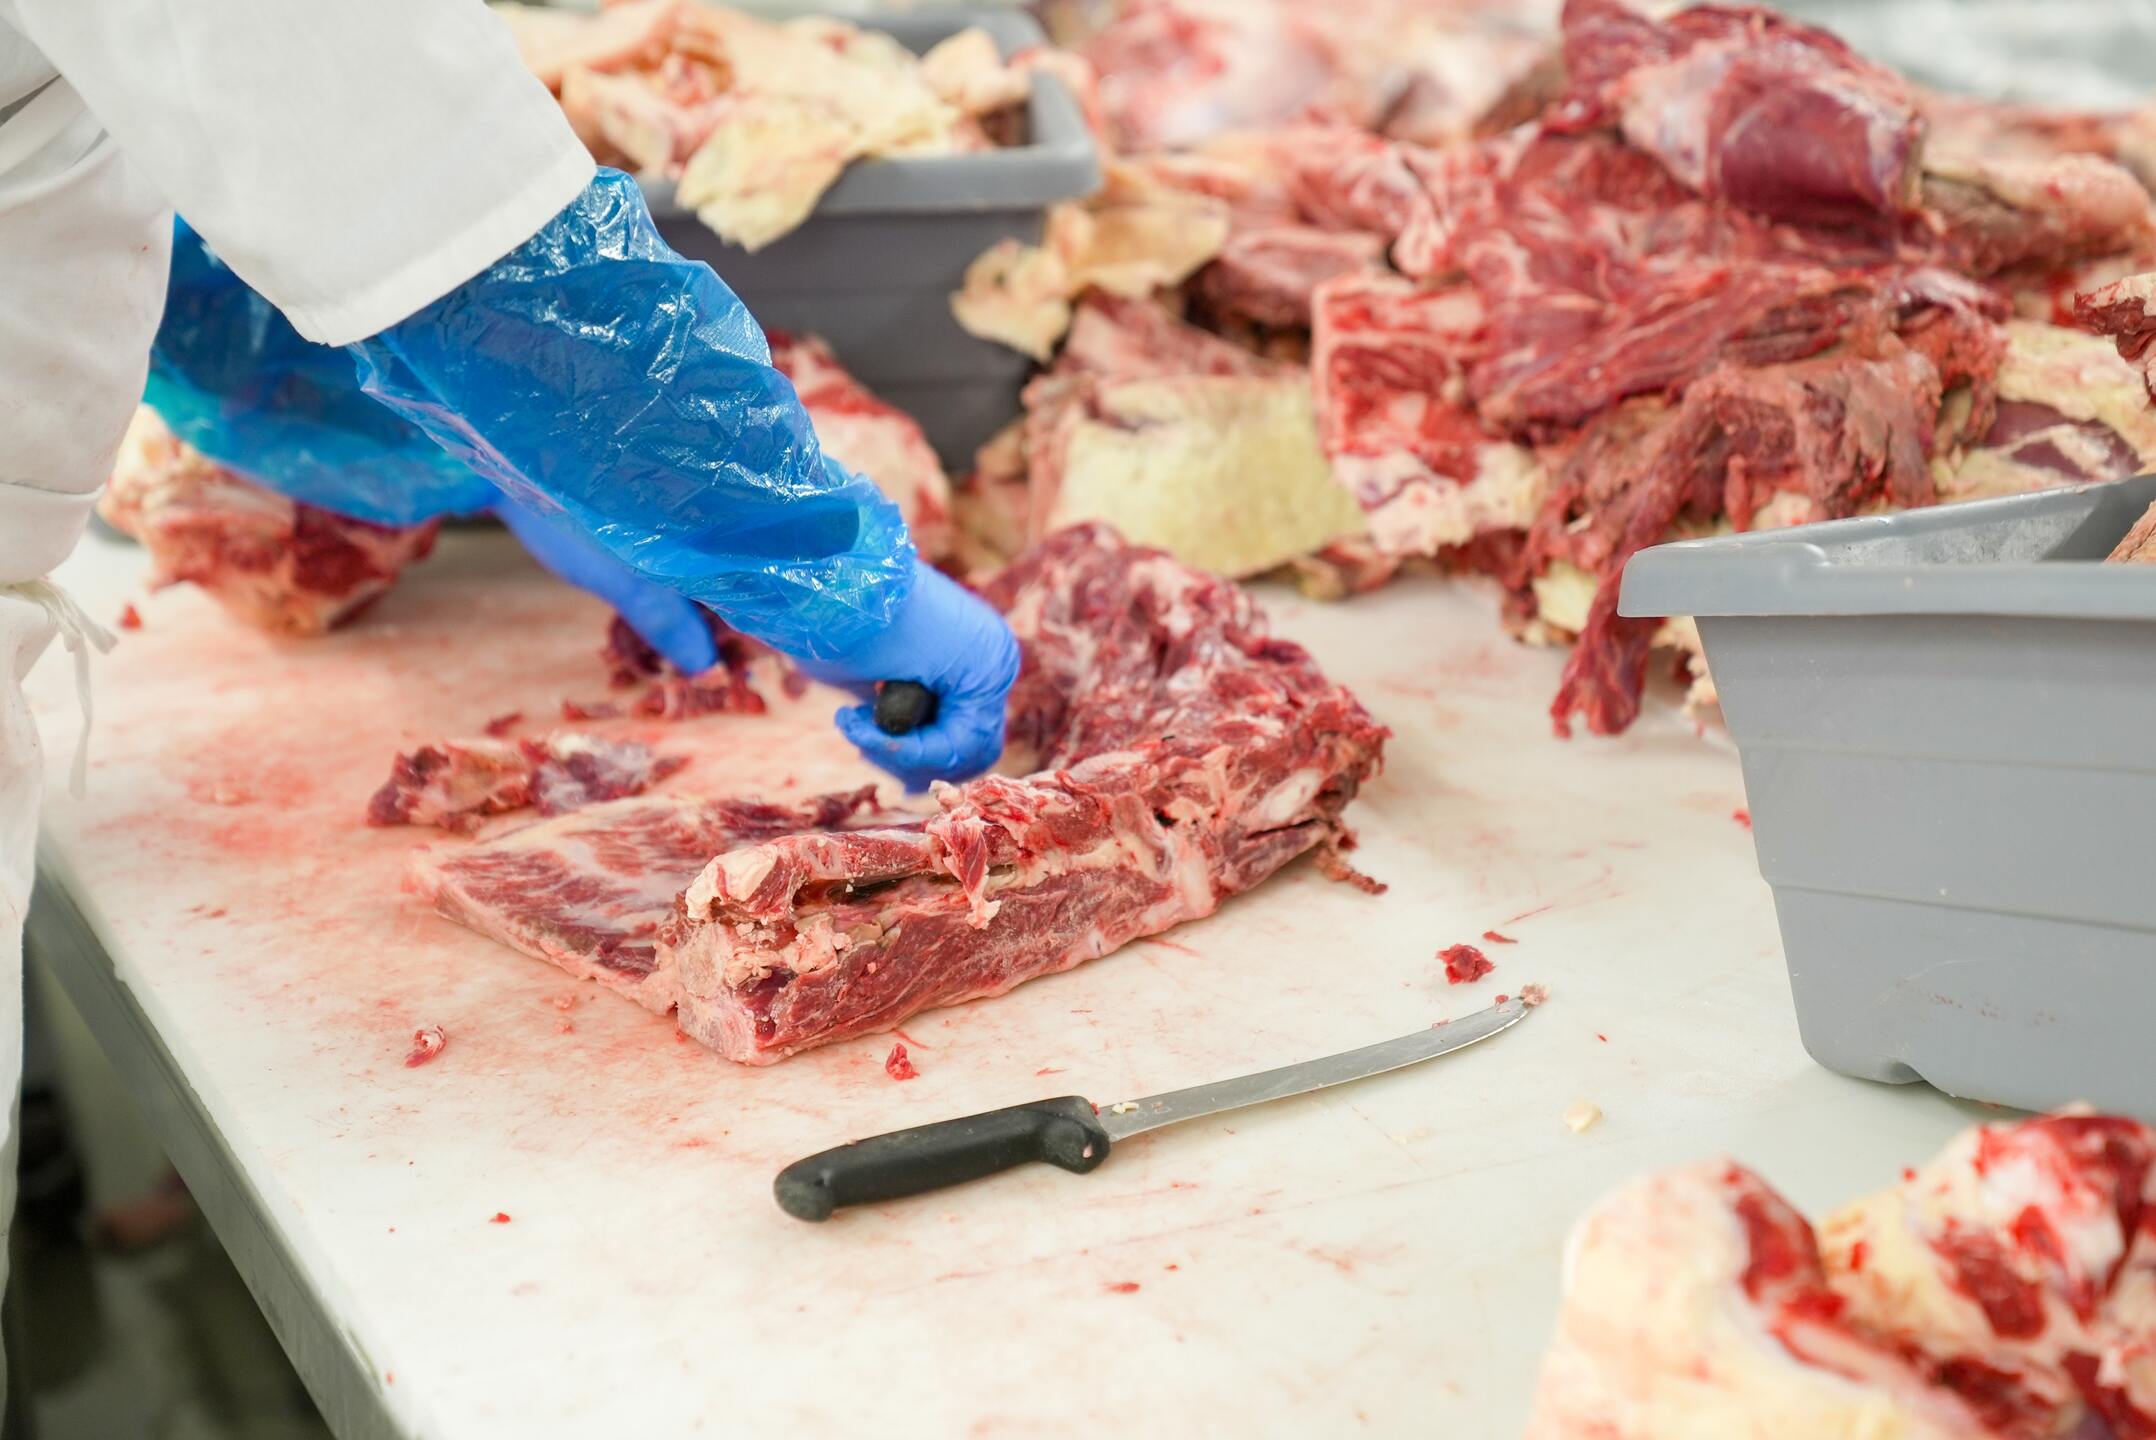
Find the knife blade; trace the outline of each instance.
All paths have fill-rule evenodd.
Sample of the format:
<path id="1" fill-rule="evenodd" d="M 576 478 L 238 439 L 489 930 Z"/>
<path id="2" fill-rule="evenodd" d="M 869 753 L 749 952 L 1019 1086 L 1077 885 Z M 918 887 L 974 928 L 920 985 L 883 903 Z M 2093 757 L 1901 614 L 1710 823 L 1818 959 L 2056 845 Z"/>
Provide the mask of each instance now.
<path id="1" fill-rule="evenodd" d="M 1510 998 L 1474 1014 L 1368 1046 L 1244 1076 L 1099 1107 L 1079 1096 L 1066 1096 L 892 1132 L 821 1152 L 787 1166 L 773 1182 L 779 1208 L 802 1221 L 823 1221 L 841 1207 L 897 1199 L 977 1179 L 1030 1162 L 1046 1162 L 1082 1175 L 1100 1166 L 1114 1143 L 1176 1123 L 1299 1095 L 1383 1073 L 1458 1051 L 1510 1028 L 1535 1008 L 1521 998 Z"/>

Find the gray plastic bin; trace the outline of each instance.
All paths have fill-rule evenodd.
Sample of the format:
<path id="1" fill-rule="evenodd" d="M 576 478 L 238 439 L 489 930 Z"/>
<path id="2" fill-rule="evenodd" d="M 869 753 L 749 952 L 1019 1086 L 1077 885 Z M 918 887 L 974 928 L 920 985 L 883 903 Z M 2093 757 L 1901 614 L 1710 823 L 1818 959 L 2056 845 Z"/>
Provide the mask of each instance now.
<path id="1" fill-rule="evenodd" d="M 1803 1043 L 1820 1063 L 1849 1075 L 1901 1083 L 1921 1078 L 1954 1095 L 2037 1109 L 2078 1100 L 2156 1120 L 2156 570 L 2098 563 L 2156 497 L 2156 475 L 2129 481 L 1658 547 L 1632 559 L 1619 606 L 1626 615 L 1695 615 L 1744 773 L 1761 872 L 1773 889 Z"/>
<path id="2" fill-rule="evenodd" d="M 1100 159 L 1075 95 L 1053 76 L 1037 75 L 1030 99 L 1028 145 L 975 154 L 866 161 L 850 166 L 799 229 L 753 254 L 726 243 L 675 202 L 672 183 L 645 185 L 658 229 L 678 252 L 711 264 L 765 326 L 823 337 L 855 375 L 882 398 L 915 416 L 948 469 L 970 470 L 975 449 L 1019 413 L 1019 392 L 1033 369 L 1029 358 L 1004 346 L 975 339 L 958 325 L 948 303 L 971 262 L 1000 239 L 1038 243 L 1049 204 L 1090 194 L 1101 181 Z M 972 25 L 988 30 L 1006 55 L 1044 40 L 1038 23 L 1021 13 L 985 10 L 937 10 L 852 20 L 883 31 L 918 53 Z"/>

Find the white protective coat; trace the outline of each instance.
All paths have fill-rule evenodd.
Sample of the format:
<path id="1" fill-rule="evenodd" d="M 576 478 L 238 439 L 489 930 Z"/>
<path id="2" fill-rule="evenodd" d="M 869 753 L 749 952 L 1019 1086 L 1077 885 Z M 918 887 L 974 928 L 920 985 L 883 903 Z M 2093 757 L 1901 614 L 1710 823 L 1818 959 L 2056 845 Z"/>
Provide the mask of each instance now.
<path id="1" fill-rule="evenodd" d="M 0 1155 L 8 1155 L 20 1054 L 20 929 L 32 868 L 41 769 L 36 733 L 19 682 L 53 634 L 47 610 L 9 588 L 43 577 L 75 547 L 144 384 L 148 346 L 162 310 L 175 206 L 236 273 L 277 304 L 305 337 L 345 345 L 392 325 L 460 284 L 527 239 L 589 184 L 594 167 L 546 90 L 525 72 L 506 31 L 478 0 L 0 0 L 0 1098 Z M 0 1201 L 11 1199 L 12 1161 L 0 1176 Z"/>

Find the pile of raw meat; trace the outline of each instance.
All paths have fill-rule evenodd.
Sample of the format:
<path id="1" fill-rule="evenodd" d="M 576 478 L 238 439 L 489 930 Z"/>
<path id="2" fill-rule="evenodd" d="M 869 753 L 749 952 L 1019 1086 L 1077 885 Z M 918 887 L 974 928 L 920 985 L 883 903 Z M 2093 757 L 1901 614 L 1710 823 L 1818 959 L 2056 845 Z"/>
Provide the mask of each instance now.
<path id="1" fill-rule="evenodd" d="M 1236 574 L 1291 558 L 1337 591 L 1379 582 L 1408 559 L 1496 577 L 1518 634 L 1574 646 L 1552 715 L 1610 733 L 1633 721 L 1657 644 L 1697 653 L 1689 625 L 1617 616 L 1617 581 L 1630 554 L 1665 539 L 2131 475 L 2156 466 L 2156 414 L 2140 368 L 2155 330 L 2144 271 L 2156 266 L 2156 108 L 2128 116 L 2041 112 L 1923 94 L 1823 33 L 1758 8 L 1705 6 L 1654 19 L 1618 0 L 1569 0 L 1547 45 L 1476 4 L 1302 6 L 1234 0 L 1127 0 L 1073 51 L 1094 72 L 1093 115 L 1115 157 L 1104 193 L 1055 217 L 1041 248 L 1006 245 L 981 257 L 954 306 L 972 331 L 1056 360 L 1030 390 L 1022 432 L 988 448 L 958 504 L 969 556 L 1095 514 L 1190 557 L 1209 542 L 1202 520 L 1166 513 L 1175 480 L 1139 484 L 1146 450 L 1102 443 L 1164 424 L 1193 456 L 1245 447 L 1245 472 L 1331 479 L 1363 514 L 1345 530 L 1312 504 L 1227 560 Z M 1271 417 L 1265 462 L 1247 458 L 1253 411 Z M 1266 511 L 1286 492 L 1268 481 L 1251 487 Z M 1310 423 L 1289 423 L 1291 390 L 1310 404 Z"/>
<path id="2" fill-rule="evenodd" d="M 1898 1186 L 1833 1213 L 1817 1231 L 1758 1175 L 1727 1160 L 1649 1176 L 1607 1197 L 1578 1225 L 1567 1249 L 1564 1299 L 1527 1434 L 1530 1440 L 1656 1440 L 1677 1434 L 1833 1440 L 2150 1440 L 2156 1427 L 2156 1132 L 2129 1119 L 2073 1112 L 1967 1131 Z"/>
<path id="3" fill-rule="evenodd" d="M 871 790 L 783 807 L 744 801 L 655 796 L 596 806 L 456 851 L 421 856 L 421 884 L 446 914 L 519 949 L 677 1016 L 683 1031 L 737 1062 L 767 1063 L 836 1039 L 891 1028 L 921 1009 L 995 994 L 1210 912 L 1302 853 L 1317 850 L 1329 873 L 1359 880 L 1337 853 L 1350 843 L 1341 814 L 1378 763 L 1385 732 L 1296 645 L 1272 637 L 1246 592 L 1097 528 L 1071 528 L 1033 549 L 985 587 L 1021 639 L 1024 666 L 1009 703 L 1008 773 L 936 788 L 929 818 L 880 815 Z"/>
<path id="4" fill-rule="evenodd" d="M 509 24 L 527 66 L 557 94 L 567 118 L 598 160 L 652 179 L 677 182 L 677 199 L 723 238 L 753 252 L 797 228 L 850 163 L 865 158 L 947 154 L 986 149 L 1020 132 L 1031 83 L 1024 68 L 1006 65 L 992 39 L 981 29 L 963 31 L 919 58 L 883 34 L 822 17 L 776 23 L 697 0 L 620 0 L 590 12 L 504 3 L 492 7 Z"/>
<path id="5" fill-rule="evenodd" d="M 288 637 L 318 635 L 352 618 L 391 586 L 404 568 L 430 553 L 438 526 L 383 527 L 289 500 L 212 461 L 173 436 L 152 410 L 138 407 L 99 511 L 111 525 L 142 542 L 152 555 L 151 588 L 186 581 L 205 589 L 236 619 Z M 826 452 L 853 472 L 867 477 L 900 507 L 920 553 L 930 561 L 943 561 L 953 545 L 950 483 L 916 421 L 872 395 L 842 367 L 819 338 L 775 332 L 769 336 L 773 365 L 792 380 Z M 612 663 L 620 686 L 625 665 L 654 679 L 653 691 L 634 702 L 636 713 L 666 715 L 763 708 L 745 682 L 746 642 L 730 634 L 721 638 L 725 668 L 691 685 L 663 671 L 656 658 L 618 626 Z M 599 718 L 608 707 L 593 705 L 565 719 Z"/>

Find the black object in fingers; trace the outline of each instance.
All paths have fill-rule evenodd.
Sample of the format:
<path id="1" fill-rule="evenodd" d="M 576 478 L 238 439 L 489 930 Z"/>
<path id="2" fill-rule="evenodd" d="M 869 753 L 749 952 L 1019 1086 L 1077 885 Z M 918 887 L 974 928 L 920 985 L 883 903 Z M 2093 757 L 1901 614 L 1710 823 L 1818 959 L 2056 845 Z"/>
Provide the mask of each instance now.
<path id="1" fill-rule="evenodd" d="M 874 708 L 875 723 L 882 732 L 891 736 L 903 736 L 934 722 L 938 709 L 938 696 L 924 686 L 912 681 L 886 681 L 879 685 Z"/>

